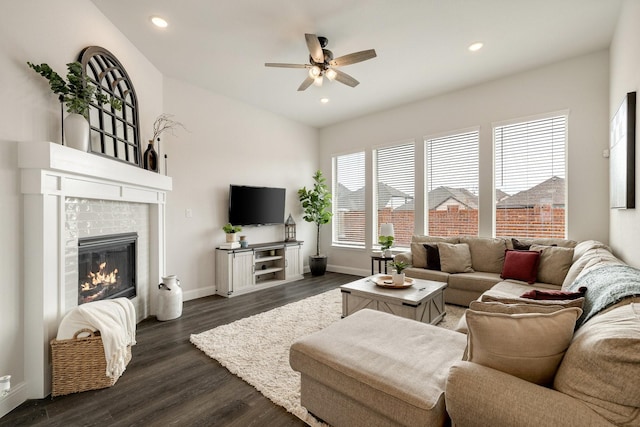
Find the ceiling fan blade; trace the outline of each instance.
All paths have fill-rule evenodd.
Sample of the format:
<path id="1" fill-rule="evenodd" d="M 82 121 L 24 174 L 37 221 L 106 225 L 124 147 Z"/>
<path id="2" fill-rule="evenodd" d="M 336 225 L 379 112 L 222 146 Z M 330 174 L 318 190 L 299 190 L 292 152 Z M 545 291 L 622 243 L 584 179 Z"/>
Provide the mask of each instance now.
<path id="1" fill-rule="evenodd" d="M 349 75 L 339 70 L 333 70 L 337 73 L 336 74 L 335 80 L 348 86 L 353 87 L 357 86 L 359 83 L 356 79 Z"/>
<path id="2" fill-rule="evenodd" d="M 313 34 L 305 34 L 306 43 L 310 54 L 313 60 L 317 63 L 324 63 L 324 55 L 319 41 L 317 35 Z"/>
<path id="3" fill-rule="evenodd" d="M 376 57 L 376 53 L 374 49 L 370 49 L 345 55 L 337 58 L 328 63 L 332 66 L 343 66 L 352 64 L 364 61 Z"/>
<path id="4" fill-rule="evenodd" d="M 307 77 L 301 84 L 297 90 L 299 91 L 303 91 L 307 89 L 314 81 L 314 79 L 310 77 Z"/>
<path id="5" fill-rule="evenodd" d="M 271 67 L 290 68 L 310 68 L 311 66 L 312 65 L 306 64 L 298 64 L 278 63 L 265 63 L 266 68 L 267 67 Z"/>

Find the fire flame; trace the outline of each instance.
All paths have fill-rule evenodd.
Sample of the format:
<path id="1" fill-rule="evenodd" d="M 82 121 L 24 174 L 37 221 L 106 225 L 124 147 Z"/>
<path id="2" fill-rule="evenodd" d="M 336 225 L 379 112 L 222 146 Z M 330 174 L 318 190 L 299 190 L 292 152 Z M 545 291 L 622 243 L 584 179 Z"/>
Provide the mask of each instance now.
<path id="1" fill-rule="evenodd" d="M 106 271 L 106 262 L 104 262 L 99 265 L 99 271 L 94 273 L 95 272 L 89 272 L 88 278 L 90 279 L 90 282 L 85 282 L 81 284 L 81 291 L 88 291 L 100 284 L 107 285 L 111 285 L 117 283 L 117 276 L 118 270 L 116 267 L 113 271 L 109 272 Z"/>

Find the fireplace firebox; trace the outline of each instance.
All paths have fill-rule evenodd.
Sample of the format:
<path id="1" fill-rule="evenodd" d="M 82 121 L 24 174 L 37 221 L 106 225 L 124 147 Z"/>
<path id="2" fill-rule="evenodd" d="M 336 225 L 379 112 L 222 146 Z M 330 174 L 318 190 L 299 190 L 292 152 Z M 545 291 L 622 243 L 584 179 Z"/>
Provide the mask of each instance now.
<path id="1" fill-rule="evenodd" d="M 122 234 L 82 238 L 78 240 L 78 270 L 79 274 L 78 291 L 78 305 L 98 300 L 122 297 L 132 298 L 136 296 L 136 255 L 137 233 L 124 233 Z"/>

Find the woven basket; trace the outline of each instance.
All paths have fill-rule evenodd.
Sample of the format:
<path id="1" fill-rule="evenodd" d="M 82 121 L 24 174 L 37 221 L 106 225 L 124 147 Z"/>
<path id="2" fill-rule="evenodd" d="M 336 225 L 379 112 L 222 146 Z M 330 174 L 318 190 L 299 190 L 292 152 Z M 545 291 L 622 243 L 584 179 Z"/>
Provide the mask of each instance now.
<path id="1" fill-rule="evenodd" d="M 81 329 L 75 333 L 73 339 L 61 340 L 52 339 L 50 343 L 52 352 L 52 397 L 73 393 L 110 387 L 116 382 L 117 378 L 106 377 L 106 362 L 102 339 L 98 332 L 94 332 L 89 329 Z M 126 365 L 131 360 L 131 347 L 127 346 Z M 78 338 L 78 335 L 85 332 L 90 333 L 88 337 Z"/>

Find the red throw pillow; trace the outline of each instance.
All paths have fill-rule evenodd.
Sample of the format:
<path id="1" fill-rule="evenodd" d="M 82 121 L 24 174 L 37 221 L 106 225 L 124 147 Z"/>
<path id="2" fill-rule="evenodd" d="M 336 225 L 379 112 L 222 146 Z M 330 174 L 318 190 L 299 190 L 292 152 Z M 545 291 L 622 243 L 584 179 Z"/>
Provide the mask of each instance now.
<path id="1" fill-rule="evenodd" d="M 583 297 L 588 288 L 581 286 L 577 292 L 566 291 L 556 290 L 534 290 L 528 291 L 521 295 L 521 298 L 525 298 L 537 300 L 570 300 L 577 299 Z"/>
<path id="2" fill-rule="evenodd" d="M 537 273 L 540 257 L 540 253 L 537 251 L 526 251 L 506 249 L 503 269 L 500 277 L 503 279 L 512 279 L 524 281 L 530 284 L 536 283 Z"/>

